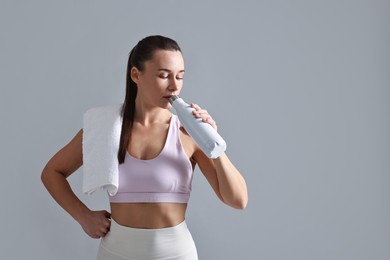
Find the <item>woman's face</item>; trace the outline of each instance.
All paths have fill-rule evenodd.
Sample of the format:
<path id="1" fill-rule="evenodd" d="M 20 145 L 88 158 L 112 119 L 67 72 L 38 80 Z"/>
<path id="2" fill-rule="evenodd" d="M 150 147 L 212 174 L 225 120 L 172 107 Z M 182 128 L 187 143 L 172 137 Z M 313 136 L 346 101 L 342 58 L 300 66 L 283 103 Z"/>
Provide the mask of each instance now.
<path id="1" fill-rule="evenodd" d="M 152 59 L 145 62 L 143 71 L 140 71 L 134 67 L 132 68 L 131 75 L 138 87 L 137 99 L 145 105 L 153 107 L 154 106 L 165 108 L 170 108 L 169 97 L 173 95 L 178 95 L 183 85 L 184 67 L 184 62 L 183 57 L 180 51 L 175 51 L 157 50 L 154 54 Z"/>

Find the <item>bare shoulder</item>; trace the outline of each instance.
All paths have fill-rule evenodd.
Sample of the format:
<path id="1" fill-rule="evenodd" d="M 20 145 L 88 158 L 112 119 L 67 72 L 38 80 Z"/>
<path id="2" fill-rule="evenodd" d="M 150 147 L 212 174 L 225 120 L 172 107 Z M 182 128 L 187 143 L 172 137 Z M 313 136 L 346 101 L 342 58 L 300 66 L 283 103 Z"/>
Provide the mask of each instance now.
<path id="1" fill-rule="evenodd" d="M 76 134 L 71 140 L 71 141 L 58 151 L 48 162 L 45 168 L 50 168 L 57 171 L 62 173 L 66 177 L 70 176 L 72 173 L 82 166 L 83 163 L 82 158 L 82 141 L 83 129 L 80 129 Z"/>

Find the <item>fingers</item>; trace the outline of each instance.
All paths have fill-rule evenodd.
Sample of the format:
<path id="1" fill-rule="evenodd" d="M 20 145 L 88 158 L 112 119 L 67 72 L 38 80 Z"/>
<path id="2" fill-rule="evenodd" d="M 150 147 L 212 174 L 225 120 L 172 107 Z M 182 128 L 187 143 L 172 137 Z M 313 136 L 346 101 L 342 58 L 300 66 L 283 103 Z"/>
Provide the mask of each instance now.
<path id="1" fill-rule="evenodd" d="M 193 111 L 193 115 L 197 118 L 203 119 L 202 120 L 202 121 L 208 123 L 216 130 L 217 130 L 217 126 L 216 123 L 209 114 L 207 110 L 203 109 L 196 104 L 191 104 L 191 108 L 192 106 L 195 110 Z"/>
<path id="2" fill-rule="evenodd" d="M 103 227 L 101 229 L 102 233 L 103 231 L 103 236 L 104 236 L 109 232 L 111 224 L 110 217 L 111 219 L 111 214 L 109 212 L 105 211 L 103 211 L 104 217 L 102 221 Z"/>
<path id="3" fill-rule="evenodd" d="M 99 233 L 100 237 L 102 237 L 106 236 L 109 231 L 109 228 L 107 227 L 103 227 L 101 228 Z"/>
<path id="4" fill-rule="evenodd" d="M 111 218 L 111 214 L 108 212 L 104 210 L 103 212 L 104 214 L 107 218 Z"/>
<path id="5" fill-rule="evenodd" d="M 92 213 L 84 223 L 82 226 L 85 232 L 92 238 L 98 239 L 106 236 L 106 234 L 110 231 L 111 221 L 110 222 L 111 215 L 110 213 L 104 210 L 100 210 L 102 211 L 93 211 Z"/>
<path id="6" fill-rule="evenodd" d="M 196 104 L 191 104 L 191 105 L 195 110 L 194 109 L 193 114 L 196 116 L 194 117 L 205 119 L 211 118 L 211 116 L 209 115 L 207 110 L 201 108 Z"/>
<path id="7" fill-rule="evenodd" d="M 97 229 L 94 233 L 88 235 L 90 235 L 90 237 L 97 239 L 104 237 L 105 237 L 110 230 L 109 227 L 102 226 L 98 228 Z"/>
<path id="8" fill-rule="evenodd" d="M 111 223 L 110 221 L 111 217 L 111 214 L 109 212 L 105 211 L 103 211 L 105 217 L 106 217 L 103 223 L 109 228 Z"/>

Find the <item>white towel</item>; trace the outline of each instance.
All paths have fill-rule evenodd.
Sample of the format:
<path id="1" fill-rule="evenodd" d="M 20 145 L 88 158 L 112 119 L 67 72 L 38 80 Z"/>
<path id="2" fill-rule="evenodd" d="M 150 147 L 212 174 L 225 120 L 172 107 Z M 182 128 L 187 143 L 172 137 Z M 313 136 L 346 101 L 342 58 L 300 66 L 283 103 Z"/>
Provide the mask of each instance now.
<path id="1" fill-rule="evenodd" d="M 84 113 L 83 122 L 83 140 L 82 144 L 83 150 L 83 185 L 82 189 L 84 193 L 89 195 L 101 188 L 106 190 L 112 196 L 116 194 L 118 189 L 118 162 L 117 155 L 119 148 L 122 120 L 120 113 L 122 104 L 114 105 L 91 108 Z"/>

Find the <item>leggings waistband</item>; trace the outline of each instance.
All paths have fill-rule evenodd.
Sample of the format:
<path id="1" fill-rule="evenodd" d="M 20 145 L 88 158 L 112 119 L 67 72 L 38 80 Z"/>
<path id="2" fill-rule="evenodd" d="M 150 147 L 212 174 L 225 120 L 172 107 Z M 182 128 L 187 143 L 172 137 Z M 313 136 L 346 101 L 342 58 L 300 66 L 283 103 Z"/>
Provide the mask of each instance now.
<path id="1" fill-rule="evenodd" d="M 100 259 L 161 259 L 196 260 L 197 256 L 195 244 L 186 224 L 185 220 L 177 225 L 171 227 L 154 229 L 143 229 L 123 226 L 112 220 L 110 230 L 104 238 L 102 238 L 99 251 Z M 103 255 L 113 254 L 106 258 L 102 258 Z M 114 258 L 116 257 L 123 257 L 121 258 Z"/>

